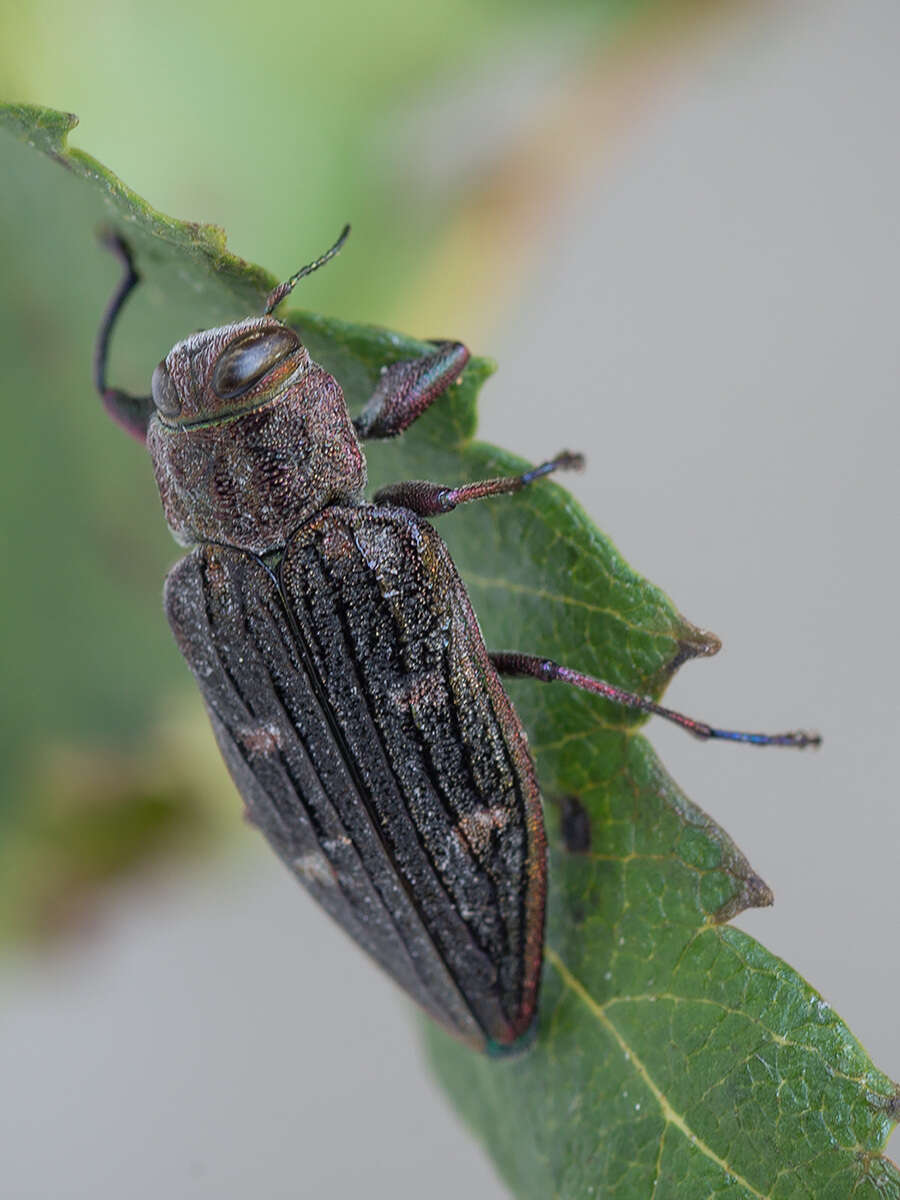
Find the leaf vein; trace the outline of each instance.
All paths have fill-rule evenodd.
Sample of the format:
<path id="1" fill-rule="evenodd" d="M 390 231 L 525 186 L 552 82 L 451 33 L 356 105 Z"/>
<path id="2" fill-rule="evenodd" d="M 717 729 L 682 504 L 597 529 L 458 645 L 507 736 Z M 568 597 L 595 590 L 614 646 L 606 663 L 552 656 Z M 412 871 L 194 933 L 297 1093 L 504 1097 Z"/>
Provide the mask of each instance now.
<path id="1" fill-rule="evenodd" d="M 594 604 L 584 599 L 551 591 L 545 588 L 525 584 L 507 579 L 480 575 L 467 569 L 465 576 L 467 585 L 499 590 L 528 596 L 541 600 L 581 609 L 587 612 L 607 617 L 644 638 L 648 636 L 665 637 L 672 641 L 676 640 L 670 631 L 648 629 L 647 623 L 641 624 L 627 620 L 620 612 L 606 606 Z"/>
<path id="2" fill-rule="evenodd" d="M 605 1006 L 597 1003 L 588 990 L 568 969 L 557 953 L 551 947 L 547 947 L 546 959 L 554 965 L 566 986 L 580 999 L 603 1027 L 619 1045 L 657 1102 L 667 1125 L 672 1125 L 686 1137 L 690 1144 L 694 1146 L 729 1177 L 741 1185 L 758 1200 L 770 1200 L 770 1196 L 760 1191 L 731 1167 L 701 1138 L 690 1128 L 684 1117 L 675 1110 L 644 1064 L 604 1010 Z"/>

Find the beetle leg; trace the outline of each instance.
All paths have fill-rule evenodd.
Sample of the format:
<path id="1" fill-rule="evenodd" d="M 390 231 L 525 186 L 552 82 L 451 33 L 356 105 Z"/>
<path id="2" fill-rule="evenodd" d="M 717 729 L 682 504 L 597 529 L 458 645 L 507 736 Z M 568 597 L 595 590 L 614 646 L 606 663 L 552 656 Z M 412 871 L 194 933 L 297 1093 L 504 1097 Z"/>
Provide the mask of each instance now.
<path id="1" fill-rule="evenodd" d="M 113 328 L 126 301 L 139 282 L 140 277 L 135 268 L 132 253 L 126 242 L 115 234 L 108 231 L 101 235 L 101 242 L 115 254 L 124 267 L 123 276 L 107 307 L 102 319 L 95 347 L 93 369 L 95 385 L 107 410 L 114 420 L 140 442 L 144 443 L 148 422 L 154 408 L 152 397 L 136 397 L 106 386 L 106 374 L 109 343 Z"/>
<path id="2" fill-rule="evenodd" d="M 436 351 L 417 359 L 395 363 L 385 368 L 373 394 L 362 413 L 353 421 L 357 432 L 362 439 L 391 437 L 402 433 L 458 378 L 469 358 L 469 351 L 462 343 L 449 341 L 436 342 Z"/>
<path id="3" fill-rule="evenodd" d="M 374 502 L 379 505 L 394 505 L 407 508 L 423 517 L 431 517 L 452 511 L 458 504 L 482 499 L 487 497 L 518 492 L 527 485 L 557 470 L 568 469 L 580 469 L 584 464 L 583 456 L 564 451 L 554 458 L 518 476 L 502 477 L 479 481 L 453 488 L 425 481 L 404 481 L 387 486 L 375 494 Z"/>
<path id="4" fill-rule="evenodd" d="M 719 729 L 662 706 L 647 698 L 626 691 L 606 682 L 562 666 L 549 659 L 527 654 L 504 652 L 492 652 L 488 655 L 499 674 L 509 676 L 527 676 L 546 682 L 559 680 L 625 707 L 660 716 L 679 725 L 702 740 L 723 739 L 758 745 L 775 745 L 800 748 L 821 744 L 820 734 L 798 731 L 781 734 L 754 733 Z"/>

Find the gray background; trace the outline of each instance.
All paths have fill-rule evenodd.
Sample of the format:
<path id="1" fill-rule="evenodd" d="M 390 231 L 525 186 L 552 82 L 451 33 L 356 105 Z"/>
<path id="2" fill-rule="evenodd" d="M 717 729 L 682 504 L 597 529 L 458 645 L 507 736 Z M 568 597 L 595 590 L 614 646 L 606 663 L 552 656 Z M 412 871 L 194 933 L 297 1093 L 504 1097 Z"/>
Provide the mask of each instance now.
<path id="1" fill-rule="evenodd" d="M 898 130 L 900 11 L 894 0 L 786 5 L 777 22 L 734 31 L 682 77 L 612 170 L 599 170 L 571 197 L 534 285 L 490 347 L 502 369 L 485 391 L 481 434 L 537 460 L 563 446 L 585 450 L 590 469 L 570 485 L 636 566 L 665 587 L 688 617 L 724 637 L 720 658 L 688 666 L 669 690 L 668 701 L 692 714 L 742 727 L 819 726 L 828 739 L 822 753 L 802 755 L 698 744 L 657 722 L 650 734 L 676 780 L 726 827 L 777 894 L 775 909 L 744 914 L 738 923 L 802 971 L 849 1022 L 881 1068 L 900 1078 L 896 958 L 898 814 L 893 780 L 897 727 L 896 406 L 900 275 Z M 405 1003 L 308 902 L 265 848 L 254 841 L 243 856 L 195 876 L 129 889 L 90 943 L 4 976 L 0 1112 L 3 1194 L 14 1198 L 301 1197 L 496 1197 L 504 1192 L 425 1074 Z"/>

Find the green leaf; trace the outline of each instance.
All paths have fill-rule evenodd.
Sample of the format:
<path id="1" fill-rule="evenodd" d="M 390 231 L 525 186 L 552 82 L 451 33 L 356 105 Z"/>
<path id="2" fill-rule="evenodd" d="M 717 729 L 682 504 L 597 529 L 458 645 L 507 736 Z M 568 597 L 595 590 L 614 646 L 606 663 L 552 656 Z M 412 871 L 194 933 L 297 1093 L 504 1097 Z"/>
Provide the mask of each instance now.
<path id="1" fill-rule="evenodd" d="M 880 1152 L 900 1113 L 898 1090 L 869 1060 L 846 1026 L 798 975 L 749 937 L 724 923 L 745 907 L 771 903 L 771 894 L 727 836 L 679 792 L 640 733 L 642 719 L 582 694 L 518 680 L 510 688 L 537 758 L 551 843 L 549 923 L 539 1025 L 535 1042 L 518 1056 L 498 1061 L 473 1054 L 430 1026 L 427 1045 L 437 1073 L 518 1197 L 835 1197 L 900 1196 L 900 1173 Z M 635 690 L 658 695 L 681 662 L 716 649 L 716 641 L 684 621 L 661 592 L 635 574 L 560 487 L 544 482 L 513 499 L 471 506 L 440 524 L 474 599 L 489 646 L 546 654 Z M 86 211 L 102 196 L 109 219 L 133 244 L 149 289 L 176 310 L 184 330 L 258 310 L 274 278 L 229 254 L 220 231 L 163 218 L 90 157 L 67 146 L 71 117 L 21 105 L 0 110 L 0 124 L 68 169 L 55 178 Z M 492 366 L 479 358 L 460 384 L 401 440 L 371 450 L 372 484 L 413 476 L 453 483 L 517 469 L 519 462 L 500 450 L 473 441 L 476 393 Z M 353 409 L 361 407 L 384 363 L 414 354 L 421 344 L 398 335 L 299 312 L 289 316 L 317 359 L 340 378 Z M 152 310 L 142 310 L 152 328 L 130 322 L 124 344 L 146 377 L 157 358 Z M 118 676 L 122 690 L 131 684 L 127 657 Z M 116 273 L 107 263 L 108 289 Z"/>

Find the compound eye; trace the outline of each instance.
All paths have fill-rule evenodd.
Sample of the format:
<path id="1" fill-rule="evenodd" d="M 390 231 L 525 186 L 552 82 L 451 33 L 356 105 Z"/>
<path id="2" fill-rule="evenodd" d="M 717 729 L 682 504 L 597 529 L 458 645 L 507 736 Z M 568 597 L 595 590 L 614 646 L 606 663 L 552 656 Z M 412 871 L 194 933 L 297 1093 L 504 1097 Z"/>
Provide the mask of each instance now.
<path id="1" fill-rule="evenodd" d="M 212 377 L 212 388 L 221 399 L 233 399 L 247 390 L 299 346 L 299 338 L 288 328 L 254 330 L 233 341 L 220 355 Z"/>
<path id="2" fill-rule="evenodd" d="M 181 402 L 173 381 L 167 370 L 165 360 L 163 360 L 155 367 L 152 377 L 151 388 L 154 405 L 161 414 L 168 417 L 178 416 L 181 410 Z"/>

